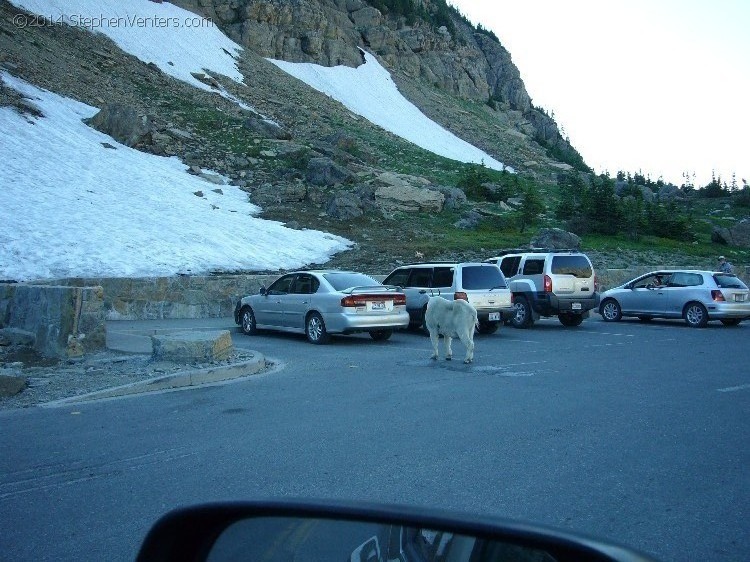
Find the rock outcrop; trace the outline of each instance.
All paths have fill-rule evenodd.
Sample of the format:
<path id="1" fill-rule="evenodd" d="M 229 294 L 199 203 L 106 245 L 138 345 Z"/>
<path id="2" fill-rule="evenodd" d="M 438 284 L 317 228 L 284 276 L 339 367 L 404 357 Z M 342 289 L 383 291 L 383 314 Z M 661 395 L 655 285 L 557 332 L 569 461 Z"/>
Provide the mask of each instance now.
<path id="1" fill-rule="evenodd" d="M 296 0 L 292 2 L 279 0 L 175 0 L 175 4 L 210 18 L 233 40 L 261 56 L 293 62 L 308 62 L 328 66 L 344 65 L 354 67 L 363 63 L 360 47 L 373 53 L 391 70 L 435 85 L 452 94 L 467 98 L 504 104 L 507 109 L 521 112 L 527 121 L 525 133 L 547 144 L 557 146 L 565 150 L 574 150 L 562 137 L 554 120 L 534 106 L 509 52 L 493 37 L 475 29 L 455 11 L 448 10 L 452 23 L 450 32 L 444 25 L 439 27 L 419 17 L 413 18 L 397 17 L 383 13 L 363 0 Z M 433 14 L 446 4 L 441 0 L 422 0 L 420 4 L 428 13 Z"/>

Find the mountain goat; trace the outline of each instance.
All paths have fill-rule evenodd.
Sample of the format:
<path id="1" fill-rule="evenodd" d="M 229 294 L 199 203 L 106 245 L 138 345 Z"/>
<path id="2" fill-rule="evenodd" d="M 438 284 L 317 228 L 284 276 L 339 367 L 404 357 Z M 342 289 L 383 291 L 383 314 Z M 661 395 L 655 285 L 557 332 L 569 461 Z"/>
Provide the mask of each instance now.
<path id="1" fill-rule="evenodd" d="M 475 326 L 478 326 L 477 310 L 468 302 L 463 300 L 449 301 L 441 297 L 436 296 L 429 298 L 425 315 L 425 324 L 429 332 L 433 350 L 432 359 L 438 359 L 438 350 L 439 336 L 443 335 L 445 339 L 446 353 L 446 360 L 452 360 L 452 338 L 459 338 L 466 348 L 466 356 L 463 363 L 471 363 L 473 359 L 474 345 L 473 338 Z"/>

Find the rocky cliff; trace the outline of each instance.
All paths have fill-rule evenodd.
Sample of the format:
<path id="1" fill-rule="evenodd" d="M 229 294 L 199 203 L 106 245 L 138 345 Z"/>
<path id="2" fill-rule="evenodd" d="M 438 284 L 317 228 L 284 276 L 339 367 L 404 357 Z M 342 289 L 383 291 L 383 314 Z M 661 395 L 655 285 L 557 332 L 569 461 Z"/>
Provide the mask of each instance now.
<path id="1" fill-rule="evenodd" d="M 554 121 L 544 113 L 535 108 L 509 52 L 492 36 L 477 30 L 454 10 L 448 9 L 450 29 L 427 21 L 427 16 L 446 6 L 444 0 L 421 0 L 419 14 L 413 18 L 384 13 L 362 0 L 176 0 L 176 4 L 212 19 L 232 39 L 261 56 L 295 62 L 310 62 L 328 66 L 341 65 L 356 66 L 362 63 L 359 47 L 376 54 L 393 73 L 396 80 L 401 76 L 418 79 L 459 97 L 496 103 L 504 109 L 520 112 L 526 120 L 524 133 L 549 146 L 554 146 L 566 153 L 575 150 L 562 138 Z"/>

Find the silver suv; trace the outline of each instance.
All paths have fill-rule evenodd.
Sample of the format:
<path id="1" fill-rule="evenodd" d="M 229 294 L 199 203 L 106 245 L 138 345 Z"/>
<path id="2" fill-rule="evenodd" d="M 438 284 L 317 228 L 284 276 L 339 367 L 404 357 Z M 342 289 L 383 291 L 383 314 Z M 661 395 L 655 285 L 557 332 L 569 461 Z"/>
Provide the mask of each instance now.
<path id="1" fill-rule="evenodd" d="M 410 326 L 414 328 L 422 328 L 424 324 L 424 315 L 429 297 L 439 295 L 449 300 L 460 299 L 467 300 L 476 308 L 480 326 L 478 332 L 485 334 L 494 333 L 503 321 L 511 319 L 514 314 L 512 297 L 503 274 L 496 265 L 485 263 L 425 263 L 399 266 L 384 279 L 384 285 L 394 285 L 400 287 L 406 295 L 406 307 L 410 317 Z"/>
<path id="2" fill-rule="evenodd" d="M 589 311 L 597 307 L 598 299 L 594 269 L 588 256 L 576 250 L 557 250 L 534 249 L 522 251 L 511 251 L 500 256 L 490 258 L 485 262 L 497 264 L 506 276 L 513 298 L 515 313 L 511 321 L 515 328 L 528 328 L 540 317 L 548 317 L 557 316 L 563 326 L 577 326 L 590 315 Z"/>

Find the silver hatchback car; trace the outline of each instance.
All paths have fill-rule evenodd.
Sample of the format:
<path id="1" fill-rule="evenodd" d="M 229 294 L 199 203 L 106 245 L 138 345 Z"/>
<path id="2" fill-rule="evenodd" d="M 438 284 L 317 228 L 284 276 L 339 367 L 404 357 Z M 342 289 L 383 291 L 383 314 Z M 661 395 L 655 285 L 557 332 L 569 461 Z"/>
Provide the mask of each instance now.
<path id="1" fill-rule="evenodd" d="M 750 317 L 750 299 L 748 287 L 735 275 L 726 273 L 696 270 L 663 270 L 648 273 L 602 293 L 598 311 L 605 321 L 618 321 L 624 316 L 636 317 L 645 322 L 654 318 L 682 318 L 690 327 L 705 327 L 710 320 L 720 320 L 723 324 L 733 326 Z"/>
<path id="2" fill-rule="evenodd" d="M 316 344 L 328 343 L 331 334 L 348 334 L 367 331 L 373 339 L 377 341 L 389 339 L 394 329 L 405 328 L 409 323 L 405 294 L 394 287 L 385 286 L 365 274 L 347 271 L 323 270 L 319 271 L 298 271 L 281 276 L 267 289 L 261 288 L 259 294 L 245 296 L 237 303 L 234 313 L 235 321 L 246 335 L 254 335 L 260 328 L 296 333 L 304 333 L 310 342 Z"/>

